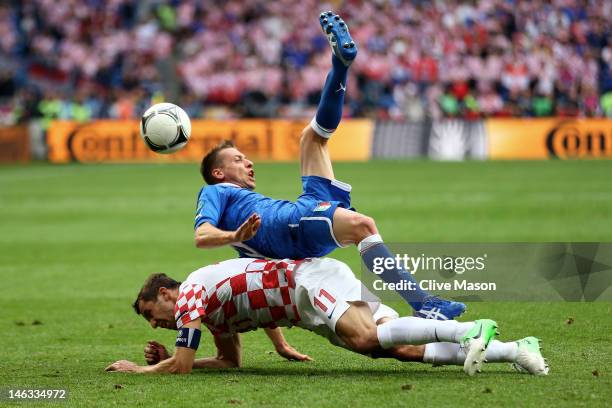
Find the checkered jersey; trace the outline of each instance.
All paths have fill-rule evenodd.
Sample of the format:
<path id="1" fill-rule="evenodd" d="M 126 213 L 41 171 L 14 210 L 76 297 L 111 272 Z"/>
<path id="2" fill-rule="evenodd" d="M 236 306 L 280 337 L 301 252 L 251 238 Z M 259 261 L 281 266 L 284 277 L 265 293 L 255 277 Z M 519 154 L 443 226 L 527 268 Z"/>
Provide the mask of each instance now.
<path id="1" fill-rule="evenodd" d="M 178 329 L 199 317 L 214 335 L 229 335 L 262 327 L 274 328 L 280 326 L 289 327 L 297 323 L 300 319 L 295 302 L 295 283 L 292 274 L 301 261 L 279 260 L 265 260 L 240 258 L 201 268 L 189 275 L 186 281 L 181 284 L 177 301 L 175 305 L 175 317 Z"/>

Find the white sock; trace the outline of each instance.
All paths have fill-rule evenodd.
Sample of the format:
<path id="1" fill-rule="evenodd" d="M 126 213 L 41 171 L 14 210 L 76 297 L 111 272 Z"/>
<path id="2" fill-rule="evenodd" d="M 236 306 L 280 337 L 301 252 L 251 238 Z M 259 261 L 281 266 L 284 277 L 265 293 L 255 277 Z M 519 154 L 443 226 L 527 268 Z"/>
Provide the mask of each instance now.
<path id="1" fill-rule="evenodd" d="M 315 132 L 316 133 L 320 136 L 326 139 L 329 139 L 335 131 L 337 129 L 329 129 L 325 128 L 318 124 L 316 120 L 316 115 L 312 120 L 310 124 L 310 125 Z"/>
<path id="2" fill-rule="evenodd" d="M 430 363 L 436 365 L 463 365 L 466 355 L 460 345 L 455 343 L 442 342 L 440 343 L 434 343 L 426 344 L 423 360 L 426 363 Z M 487 348 L 485 358 L 489 363 L 496 362 L 515 362 L 518 347 L 517 342 L 501 342 L 493 339 Z"/>
<path id="3" fill-rule="evenodd" d="M 398 345 L 418 345 L 436 342 L 447 342 L 458 343 L 465 333 L 474 326 L 474 322 L 459 322 L 452 320 L 442 321 L 412 317 L 402 317 L 377 326 L 377 335 L 381 347 L 386 349 Z"/>
<path id="4" fill-rule="evenodd" d="M 439 342 L 441 343 L 432 343 L 426 344 L 423 358 L 423 362 L 432 364 L 433 365 L 463 365 L 465 358 L 465 354 L 457 343 Z"/>
<path id="5" fill-rule="evenodd" d="M 487 348 L 485 357 L 488 362 L 515 362 L 517 356 L 518 346 L 517 342 L 501 342 L 493 339 Z"/>
<path id="6" fill-rule="evenodd" d="M 383 240 L 380 234 L 374 234 L 365 238 L 357 244 L 358 251 L 361 253 L 373 245 L 383 243 Z"/>

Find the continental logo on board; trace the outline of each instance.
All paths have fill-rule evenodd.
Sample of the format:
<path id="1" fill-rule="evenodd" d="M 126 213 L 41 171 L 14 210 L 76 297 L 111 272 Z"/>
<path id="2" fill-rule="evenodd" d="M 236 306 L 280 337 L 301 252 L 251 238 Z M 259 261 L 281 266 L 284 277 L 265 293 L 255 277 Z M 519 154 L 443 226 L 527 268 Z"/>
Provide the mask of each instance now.
<path id="1" fill-rule="evenodd" d="M 570 120 L 565 120 L 557 123 L 548 133 L 546 139 L 546 145 L 549 156 L 555 158 L 612 157 L 612 122 L 606 121 L 601 127 L 595 126 L 591 127 L 586 124 Z"/>
<path id="2" fill-rule="evenodd" d="M 148 149 L 140 137 L 138 121 L 119 121 L 103 120 L 83 124 L 67 121 L 57 121 L 52 123 L 48 131 L 49 161 L 57 163 L 76 162 L 88 163 L 101 162 L 189 162 L 200 161 L 209 150 L 223 140 L 231 140 L 249 157 L 262 160 L 278 160 L 282 161 L 295 160 L 299 157 L 299 140 L 302 129 L 307 125 L 308 121 L 272 120 L 235 120 L 231 121 L 201 120 L 192 120 L 192 133 L 189 143 L 180 151 L 167 155 L 156 154 Z M 370 151 L 373 125 L 369 120 L 354 120 L 342 125 L 330 144 L 330 153 L 335 160 L 368 160 Z"/>
<path id="3" fill-rule="evenodd" d="M 141 139 L 139 132 L 139 123 L 135 121 L 114 121 L 107 120 L 81 124 L 63 121 L 52 123 L 48 131 L 49 160 L 53 162 L 68 162 L 73 161 L 86 163 L 91 162 L 170 161 L 199 161 L 207 151 L 224 139 L 232 140 L 249 156 L 264 158 L 270 156 L 271 126 L 264 122 L 246 123 L 230 122 L 223 127 L 217 122 L 203 124 L 197 121 L 192 122 L 192 137 L 185 148 L 173 154 L 167 155 L 160 155 L 149 150 Z"/>
<path id="4" fill-rule="evenodd" d="M 11 126 L 9 127 L 0 127 L 0 163 L 26 162 L 30 160 L 29 141 L 29 136 L 27 126 Z"/>
<path id="5" fill-rule="evenodd" d="M 492 119 L 486 121 L 487 133 L 489 137 L 489 155 L 491 159 L 541 159 L 552 158 L 565 159 L 612 158 L 612 120 L 604 119 Z"/>

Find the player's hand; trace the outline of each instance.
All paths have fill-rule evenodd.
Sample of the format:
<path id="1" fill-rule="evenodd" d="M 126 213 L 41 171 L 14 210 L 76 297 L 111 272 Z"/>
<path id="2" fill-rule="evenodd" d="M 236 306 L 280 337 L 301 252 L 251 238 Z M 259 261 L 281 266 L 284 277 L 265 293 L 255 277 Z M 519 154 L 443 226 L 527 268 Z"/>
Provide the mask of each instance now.
<path id="1" fill-rule="evenodd" d="M 139 373 L 142 371 L 142 367 L 141 367 L 135 363 L 125 360 L 120 360 L 106 367 L 105 371 L 114 372 L 120 372 Z"/>
<path id="2" fill-rule="evenodd" d="M 299 352 L 290 345 L 286 343 L 282 346 L 277 347 L 276 350 L 278 354 L 288 360 L 293 361 L 314 361 L 311 357 L 305 354 Z"/>
<path id="3" fill-rule="evenodd" d="M 170 358 L 171 354 L 166 350 L 165 346 L 155 341 L 148 341 L 147 345 L 144 349 L 144 357 L 148 365 L 152 365 L 156 364 L 163 360 Z"/>
<path id="4" fill-rule="evenodd" d="M 254 237 L 258 230 L 261 225 L 261 218 L 257 213 L 253 213 L 234 233 L 234 242 L 241 242 L 249 240 Z"/>

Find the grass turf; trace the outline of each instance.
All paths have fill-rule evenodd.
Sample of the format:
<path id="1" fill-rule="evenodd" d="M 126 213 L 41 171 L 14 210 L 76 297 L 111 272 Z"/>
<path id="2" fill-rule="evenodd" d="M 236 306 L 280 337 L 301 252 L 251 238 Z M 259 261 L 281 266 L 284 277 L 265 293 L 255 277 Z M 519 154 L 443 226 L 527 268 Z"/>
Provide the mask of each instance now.
<path id="1" fill-rule="evenodd" d="M 498 320 L 502 329 L 501 341 L 531 334 L 544 338 L 544 351 L 553 369 L 546 379 L 516 374 L 506 365 L 487 365 L 483 374 L 469 379 L 459 367 L 439 367 L 369 359 L 329 345 L 325 340 L 298 328 L 284 331 L 291 344 L 315 358 L 313 363 L 290 363 L 275 355 L 262 330 L 243 335 L 244 369 L 197 373 L 187 376 L 144 376 L 104 373 L 103 368 L 112 361 L 125 358 L 143 363 L 141 351 L 147 338 L 173 344 L 173 332 L 153 331 L 129 307 L 146 275 L 161 270 L 179 279 L 202 265 L 233 256 L 231 249 L 205 251 L 194 248 L 191 229 L 197 189 L 200 184 L 197 165 L 0 166 L 0 274 L 2 281 L 0 324 L 7 329 L 2 337 L 0 388 L 69 388 L 69 406 L 206 406 L 210 405 L 337 406 L 471 405 L 486 404 L 505 406 L 608 406 L 612 393 L 612 322 L 611 303 L 471 303 L 466 318 L 490 317 Z M 375 218 L 385 239 L 396 242 L 525 241 L 612 241 L 612 161 L 552 161 L 548 162 L 378 162 L 336 165 L 337 177 L 354 185 L 353 202 L 358 209 Z M 279 198 L 293 199 L 299 192 L 297 164 L 257 164 L 258 191 Z M 332 255 L 357 269 L 360 261 L 354 248 L 335 251 Z M 212 342 L 204 340 L 198 355 L 213 354 Z"/>

